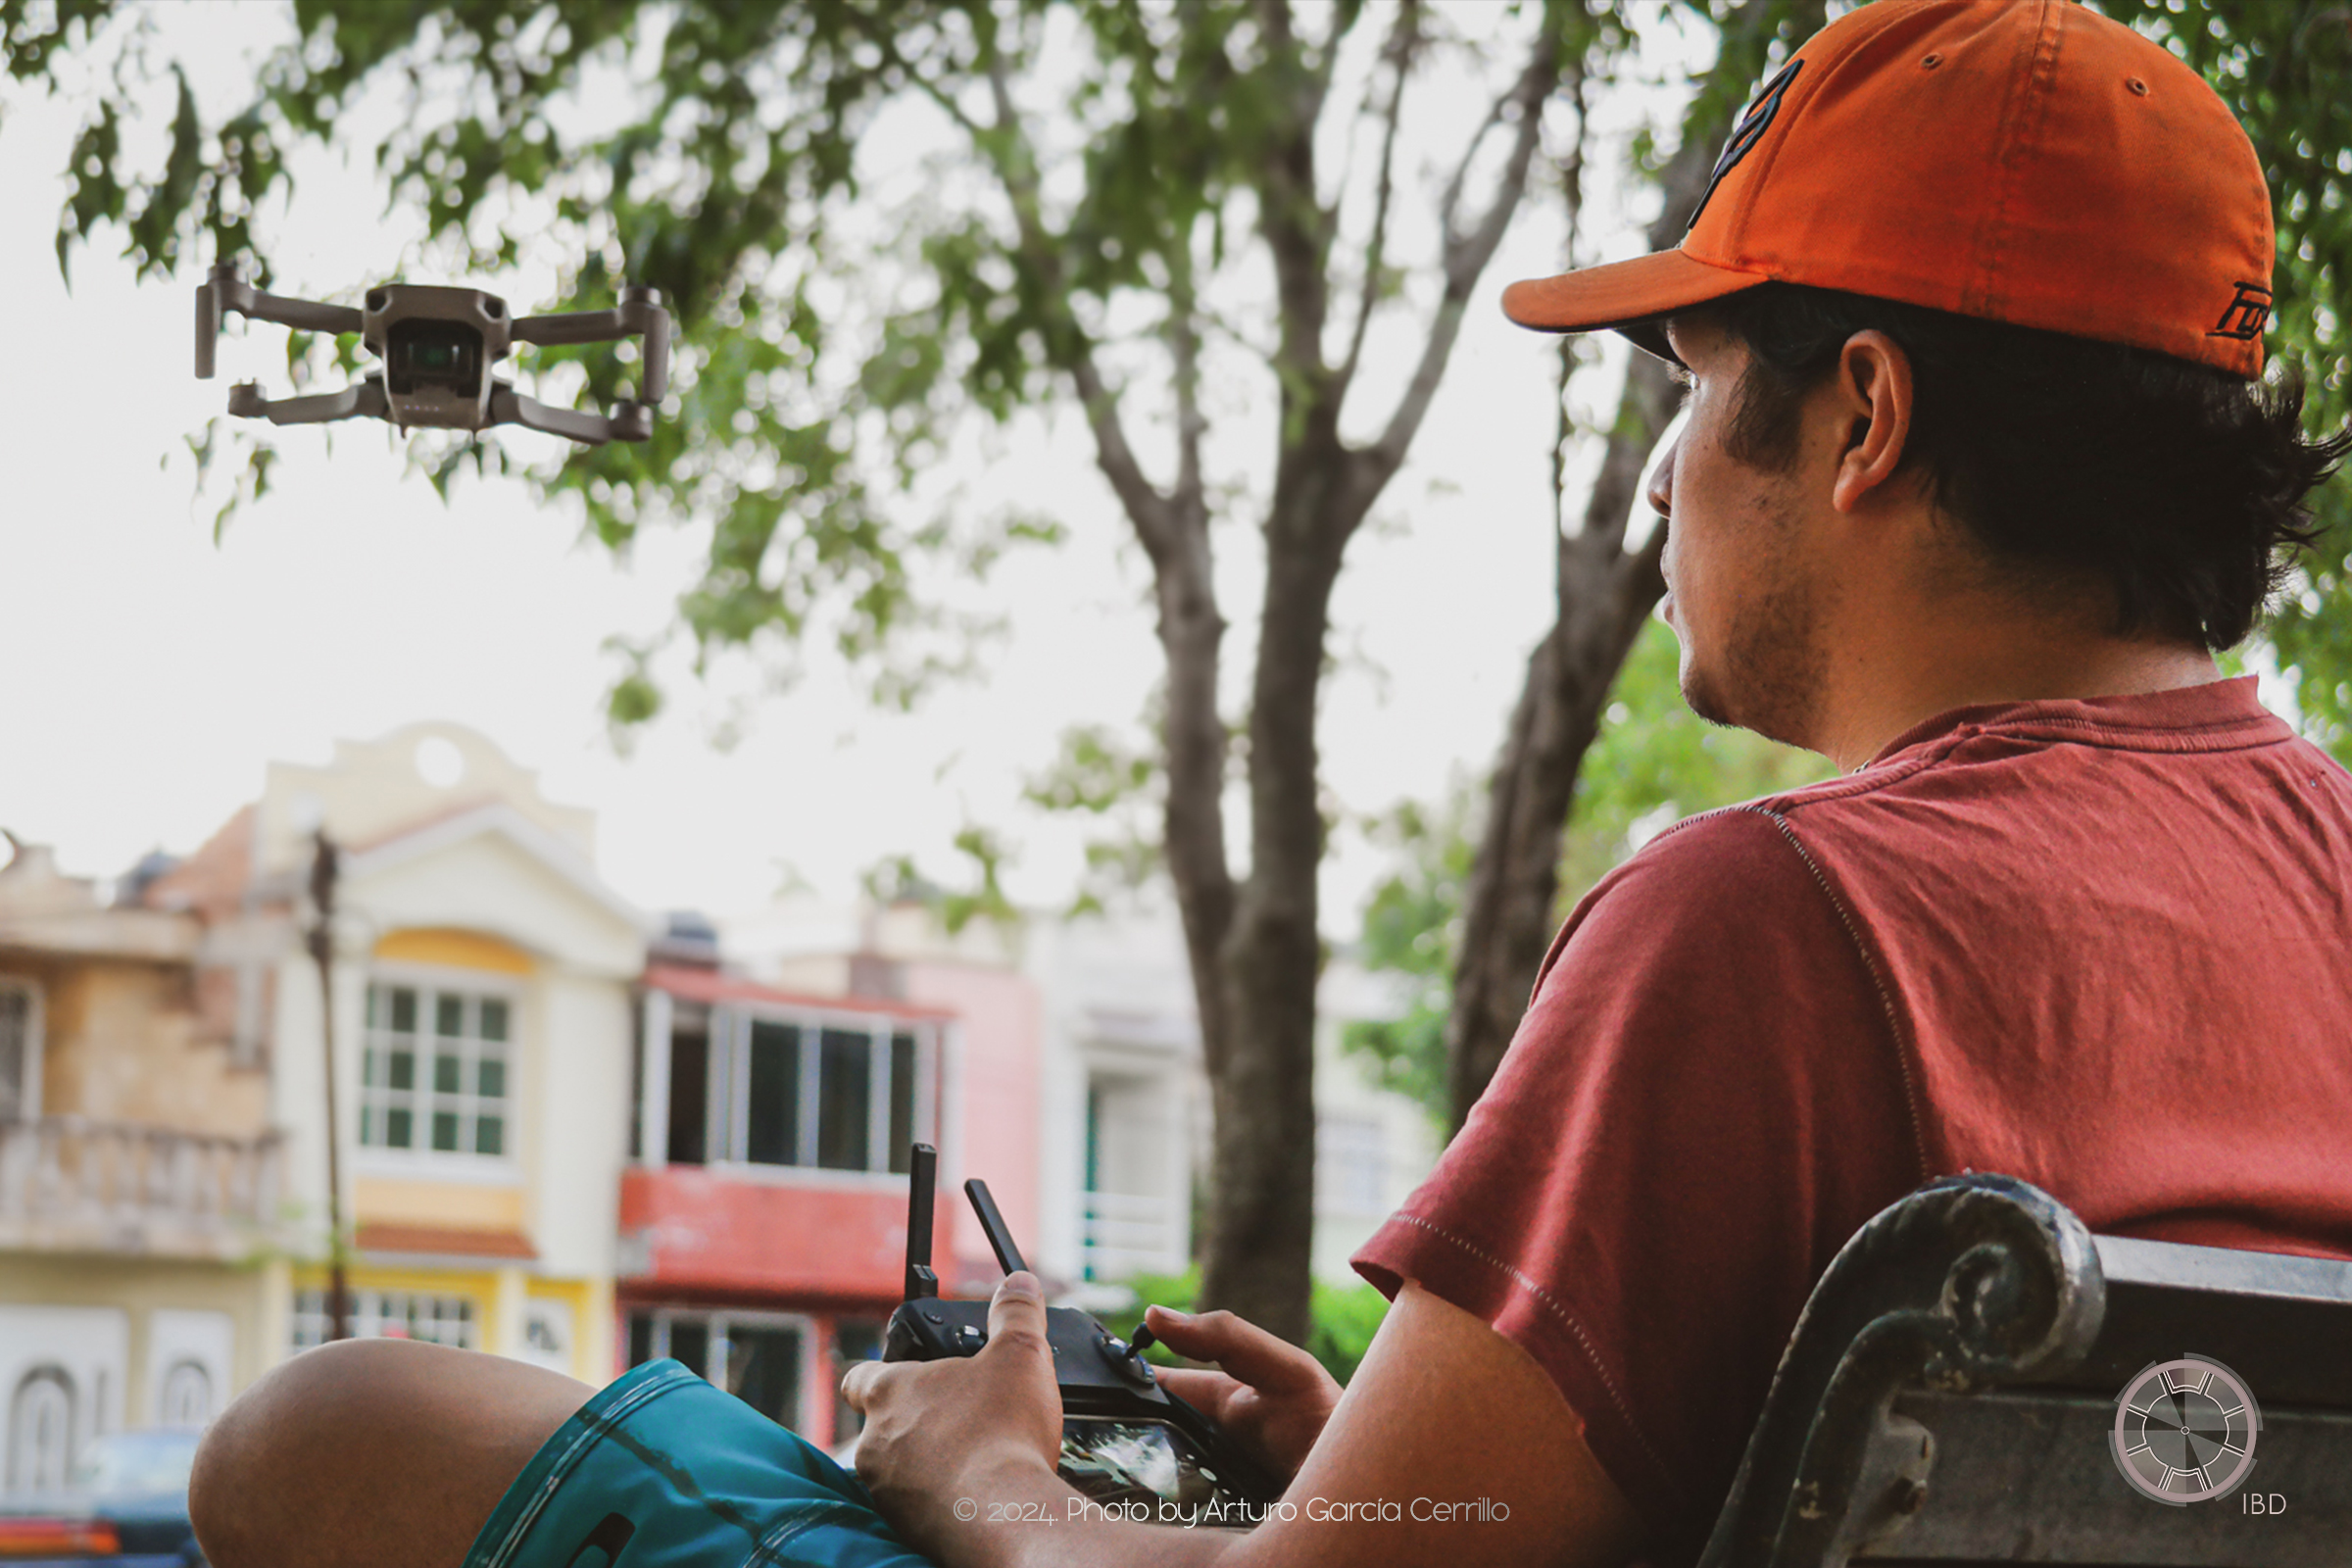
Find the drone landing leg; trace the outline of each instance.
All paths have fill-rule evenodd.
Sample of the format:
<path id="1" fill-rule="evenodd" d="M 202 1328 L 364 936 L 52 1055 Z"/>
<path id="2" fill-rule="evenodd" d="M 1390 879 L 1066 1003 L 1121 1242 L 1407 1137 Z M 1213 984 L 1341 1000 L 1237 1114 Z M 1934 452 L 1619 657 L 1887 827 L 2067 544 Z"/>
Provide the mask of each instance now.
<path id="1" fill-rule="evenodd" d="M 264 399 L 251 383 L 241 383 L 231 389 L 228 412 L 241 417 L 263 417 L 277 425 L 330 422 L 355 417 L 389 418 L 388 407 L 381 383 L 370 379 L 337 392 L 275 400 Z"/>

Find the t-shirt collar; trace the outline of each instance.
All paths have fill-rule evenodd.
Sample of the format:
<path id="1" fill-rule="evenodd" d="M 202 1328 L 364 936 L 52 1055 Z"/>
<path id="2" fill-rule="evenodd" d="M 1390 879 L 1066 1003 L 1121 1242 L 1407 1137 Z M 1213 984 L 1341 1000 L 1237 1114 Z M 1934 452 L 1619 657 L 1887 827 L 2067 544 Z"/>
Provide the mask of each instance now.
<path id="1" fill-rule="evenodd" d="M 2226 730 L 2246 725 L 2269 733 L 2248 733 L 2245 741 L 2290 738 L 2292 730 L 2259 703 L 2257 676 L 2245 675 L 2151 693 L 2082 699 L 2060 699 L 1988 704 L 1955 709 L 1936 714 L 1895 737 L 1864 768 L 1889 762 L 1901 754 L 1962 728 L 2029 730 L 2043 727 L 2080 730 L 2086 725 L 2102 731 L 2108 744 L 2132 745 L 2135 738 L 2150 750 L 2174 750 L 2185 732 Z"/>

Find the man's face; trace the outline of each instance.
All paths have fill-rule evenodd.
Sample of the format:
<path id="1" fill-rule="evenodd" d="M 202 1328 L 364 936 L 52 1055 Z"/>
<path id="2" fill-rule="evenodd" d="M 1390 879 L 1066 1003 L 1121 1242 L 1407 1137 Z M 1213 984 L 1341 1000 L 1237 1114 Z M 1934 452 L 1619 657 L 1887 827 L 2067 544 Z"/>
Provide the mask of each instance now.
<path id="1" fill-rule="evenodd" d="M 1829 663 L 1822 624 L 1834 578 L 1817 555 L 1805 475 L 1809 442 L 1789 474 L 1767 473 L 1732 456 L 1725 446 L 1747 352 L 1700 314 L 1670 319 L 1667 337 L 1688 369 L 1689 419 L 1655 468 L 1647 500 L 1669 523 L 1662 564 L 1669 589 L 1664 615 L 1681 643 L 1681 691 L 1694 713 L 1715 723 L 1744 727 L 1790 744 L 1806 745 L 1819 712 Z"/>

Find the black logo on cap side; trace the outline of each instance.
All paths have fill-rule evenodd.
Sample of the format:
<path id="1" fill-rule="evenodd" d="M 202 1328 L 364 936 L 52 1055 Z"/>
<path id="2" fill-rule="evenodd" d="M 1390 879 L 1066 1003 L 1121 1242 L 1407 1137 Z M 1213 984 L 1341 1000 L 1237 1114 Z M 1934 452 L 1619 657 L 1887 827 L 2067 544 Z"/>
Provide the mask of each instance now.
<path id="1" fill-rule="evenodd" d="M 1692 213 L 1690 226 L 1693 227 L 1725 176 L 1752 150 L 1776 117 L 1782 100 L 1803 63 L 1802 58 L 1792 60 L 1768 81 L 1743 113 L 1714 167 L 1709 183 Z"/>
<path id="2" fill-rule="evenodd" d="M 2266 327 L 2273 304 L 2273 292 L 2265 285 L 2240 281 L 2234 284 L 2235 293 L 2209 335 L 2247 341 L 2258 337 Z"/>

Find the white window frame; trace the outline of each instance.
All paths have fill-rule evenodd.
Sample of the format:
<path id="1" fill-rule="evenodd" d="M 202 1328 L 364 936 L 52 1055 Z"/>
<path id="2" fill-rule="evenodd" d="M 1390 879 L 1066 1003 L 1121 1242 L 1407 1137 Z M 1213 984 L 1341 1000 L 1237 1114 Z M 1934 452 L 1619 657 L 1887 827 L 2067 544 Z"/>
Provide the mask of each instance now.
<path id="1" fill-rule="evenodd" d="M 407 1174 L 428 1169 L 435 1177 L 510 1182 L 518 1179 L 523 1099 L 525 1019 L 524 987 L 509 977 L 479 970 L 423 965 L 372 964 L 367 972 L 363 1000 L 355 1102 L 362 1121 L 353 1130 L 354 1168 Z M 430 1147 L 431 1116 L 438 1094 L 431 1086 L 432 999 L 445 994 L 462 996 L 476 1004 L 485 998 L 506 1004 L 509 1019 L 505 1055 L 507 1069 L 502 1152 L 494 1155 L 466 1151 L 437 1151 Z M 416 1077 L 410 1096 L 415 1143 L 407 1149 L 367 1142 L 362 1138 L 372 1091 L 367 1082 L 367 1062 L 374 1031 L 367 1024 L 366 995 L 378 987 L 412 989 L 419 992 Z M 463 1090 L 460 1098 L 473 1102 L 482 1097 Z M 480 1113 L 476 1104 L 466 1126 Z M 465 1059 L 478 1063 L 477 1054 Z"/>
<path id="2" fill-rule="evenodd" d="M 653 1319 L 649 1359 L 660 1360 L 670 1356 L 670 1329 L 679 1320 L 701 1320 L 709 1329 L 705 1367 L 695 1370 L 707 1380 L 710 1365 L 724 1367 L 730 1328 L 794 1330 L 799 1336 L 797 1382 L 798 1408 L 792 1430 L 807 1432 L 820 1392 L 828 1406 L 833 1398 L 832 1385 L 820 1377 L 816 1361 L 817 1325 L 813 1318 L 800 1313 L 663 1305 L 624 1307 L 627 1318 L 646 1314 Z M 625 1353 L 628 1325 L 623 1321 Z"/>
<path id="3" fill-rule="evenodd" d="M 431 1321 L 436 1325 L 455 1324 L 454 1332 L 398 1336 L 466 1349 L 480 1349 L 485 1314 L 483 1303 L 471 1297 L 419 1291 L 360 1287 L 349 1291 L 349 1319 L 354 1339 L 382 1338 L 386 1321 L 407 1321 L 411 1314 L 404 1310 L 396 1315 L 384 1311 L 387 1303 L 428 1303 L 432 1309 Z M 293 1294 L 290 1327 L 291 1348 L 298 1352 L 324 1343 L 328 1330 L 327 1291 L 324 1287 L 299 1288 Z"/>
<path id="4" fill-rule="evenodd" d="M 893 1038 L 907 1033 L 914 1041 L 911 1142 L 938 1143 L 939 1082 L 944 1024 L 936 1019 L 729 1002 L 712 1006 L 710 1025 L 710 1060 L 707 1073 L 706 1161 L 734 1178 L 801 1183 L 838 1183 L 858 1187 L 904 1183 L 904 1173 L 891 1171 L 889 1088 Z M 749 1096 L 752 1026 L 756 1021 L 798 1028 L 795 1163 L 750 1160 Z M 867 1037 L 866 1163 L 862 1169 L 830 1168 L 813 1162 L 821 1132 L 821 1040 L 827 1030 Z"/>
<path id="5" fill-rule="evenodd" d="M 23 1043 L 24 1058 L 17 1121 L 34 1122 L 41 1116 L 45 1035 L 44 996 L 41 986 L 31 978 L 14 975 L 0 975 L 0 993 L 23 995 L 26 999 L 25 1037 Z"/>

